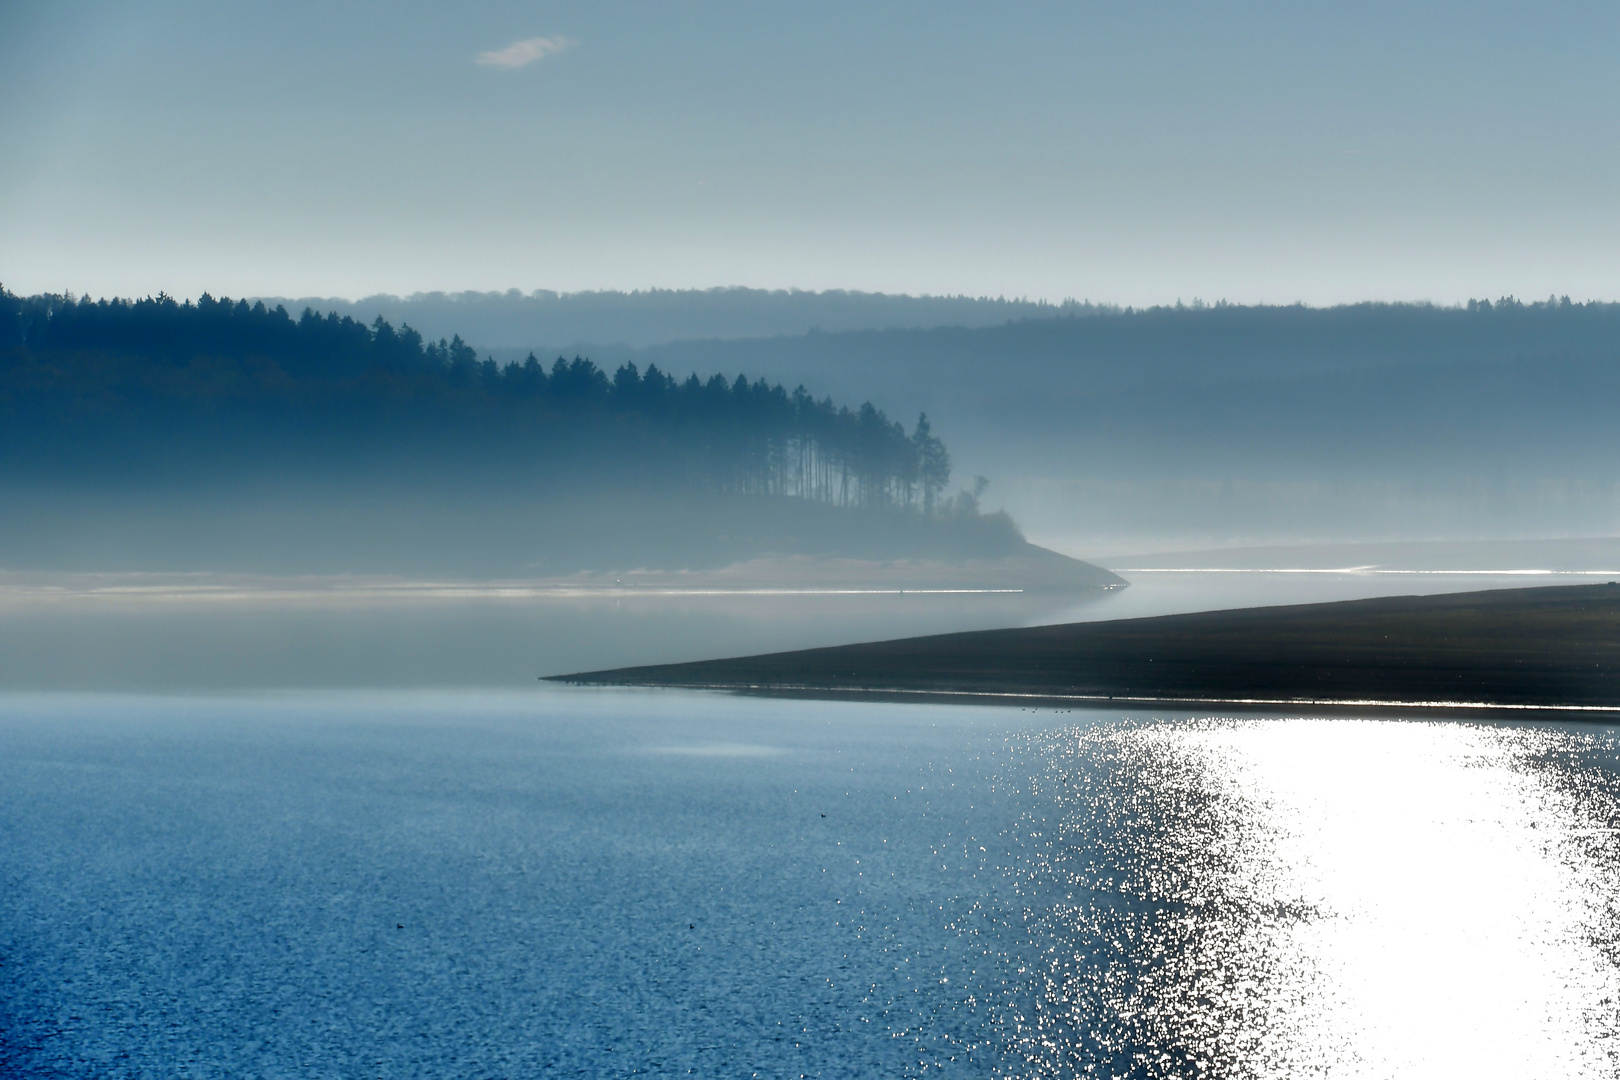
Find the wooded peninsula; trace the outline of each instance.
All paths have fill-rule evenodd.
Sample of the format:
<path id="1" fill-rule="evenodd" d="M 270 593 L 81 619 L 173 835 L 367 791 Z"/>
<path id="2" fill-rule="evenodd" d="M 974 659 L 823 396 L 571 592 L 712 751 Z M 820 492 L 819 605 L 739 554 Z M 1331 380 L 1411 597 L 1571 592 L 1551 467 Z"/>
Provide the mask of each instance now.
<path id="1" fill-rule="evenodd" d="M 130 546 L 140 544 L 179 566 L 190 549 L 205 566 L 374 569 L 409 547 L 416 566 L 464 556 L 504 572 L 545 563 L 552 569 L 723 564 L 769 552 L 888 558 L 930 555 L 1001 557 L 1027 546 L 1010 517 L 979 511 L 984 482 L 951 495 L 951 454 L 923 414 L 908 431 L 869 401 L 855 407 L 745 375 L 684 376 L 627 361 L 610 373 L 583 356 L 498 364 L 457 337 L 435 341 L 378 317 L 369 326 L 347 316 L 222 298 L 103 300 L 54 295 L 20 297 L 0 289 L 0 482 L 19 511 L 0 533 L 0 559 L 33 566 L 66 550 L 101 545 L 81 561 L 94 565 L 144 565 Z M 332 559 L 300 559 L 326 546 Z"/>

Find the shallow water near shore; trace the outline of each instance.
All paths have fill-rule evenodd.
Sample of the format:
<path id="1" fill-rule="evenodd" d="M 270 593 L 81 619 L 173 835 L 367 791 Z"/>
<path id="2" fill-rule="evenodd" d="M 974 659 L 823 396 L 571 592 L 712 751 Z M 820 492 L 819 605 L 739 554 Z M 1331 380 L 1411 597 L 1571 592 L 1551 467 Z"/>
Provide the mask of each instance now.
<path id="1" fill-rule="evenodd" d="M 1613 727 L 1581 724 L 1113 712 L 769 700 L 669 691 L 584 691 L 549 687 L 532 691 L 241 693 L 189 697 L 27 694 L 0 696 L 0 1072 L 63 1077 L 364 1075 L 1183 1076 L 1613 1075 L 1620 1027 L 1620 749 Z"/>

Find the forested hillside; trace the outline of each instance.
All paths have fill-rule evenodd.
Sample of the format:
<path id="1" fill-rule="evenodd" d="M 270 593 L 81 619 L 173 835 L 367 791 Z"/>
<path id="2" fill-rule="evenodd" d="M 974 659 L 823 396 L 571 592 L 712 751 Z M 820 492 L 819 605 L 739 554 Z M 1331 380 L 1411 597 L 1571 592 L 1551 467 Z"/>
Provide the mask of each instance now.
<path id="1" fill-rule="evenodd" d="M 869 402 L 853 409 L 744 375 L 675 378 L 650 364 L 645 372 L 627 362 L 610 375 L 585 358 L 495 364 L 457 338 L 429 343 L 408 326 L 396 329 L 379 317 L 369 328 L 345 316 L 305 311 L 295 320 L 282 308 L 204 296 L 194 305 L 167 298 L 97 302 L 0 294 L 9 319 L 0 394 L 8 434 L 0 448 L 16 468 L 102 470 L 135 463 L 185 470 L 202 464 L 179 459 L 175 450 L 206 452 L 210 463 L 264 450 L 261 439 L 328 453 L 341 446 L 366 456 L 383 450 L 411 457 L 426 445 L 436 454 L 498 446 L 507 453 L 530 451 L 527 468 L 598 475 L 624 469 L 627 479 L 652 479 L 741 494 L 787 495 L 843 506 L 935 510 L 950 473 L 949 455 L 923 415 L 910 435 Z"/>
<path id="2" fill-rule="evenodd" d="M 314 521 L 305 494 L 345 507 L 369 504 L 394 537 L 366 535 L 365 543 L 395 544 L 402 529 L 441 528 L 444 514 L 487 521 L 494 532 L 566 534 L 575 552 L 612 545 L 592 537 L 591 514 L 606 532 L 647 532 L 643 549 L 656 547 L 660 527 L 683 533 L 662 537 L 673 547 L 697 548 L 714 531 L 716 548 L 747 558 L 754 548 L 832 552 L 855 546 L 890 558 L 914 548 L 993 550 L 1022 544 L 1009 518 L 978 513 L 977 491 L 945 496 L 952 466 L 945 445 L 921 415 L 910 432 L 868 401 L 855 409 L 743 374 L 676 377 L 653 364 L 625 363 L 609 374 L 584 357 L 498 364 L 457 338 L 434 341 L 378 318 L 368 327 L 348 317 L 209 297 L 182 304 L 166 296 L 135 301 L 16 296 L 0 291 L 0 475 L 15 501 L 77 491 L 109 492 L 114 500 L 148 490 L 198 513 L 210 506 L 265 504 L 251 492 L 270 491 Z M 428 503 L 437 509 L 401 520 L 400 500 Z M 8 523 L 12 535 L 36 525 L 24 515 Z M 502 550 L 519 550 L 525 541 L 506 536 Z M 824 507 L 820 517 L 794 507 Z"/>

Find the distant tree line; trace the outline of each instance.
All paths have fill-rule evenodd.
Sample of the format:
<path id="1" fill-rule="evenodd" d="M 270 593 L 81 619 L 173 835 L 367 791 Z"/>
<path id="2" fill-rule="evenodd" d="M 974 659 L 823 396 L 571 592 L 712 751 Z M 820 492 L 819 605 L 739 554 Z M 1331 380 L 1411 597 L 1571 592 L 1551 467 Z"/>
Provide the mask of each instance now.
<path id="1" fill-rule="evenodd" d="M 54 295 L 19 297 L 0 288 L 0 415 L 7 421 L 10 463 L 90 445 L 106 452 L 172 437 L 196 453 L 210 438 L 224 446 L 250 428 L 293 441 L 317 429 L 344 433 L 353 440 L 476 444 L 578 471 L 580 455 L 607 456 L 653 477 L 731 493 L 789 496 L 849 507 L 903 509 L 926 515 L 977 513 L 974 498 L 941 499 L 952 472 L 948 450 L 921 415 L 911 434 L 869 402 L 853 409 L 744 375 L 676 378 L 654 366 L 625 363 L 610 375 L 585 358 L 500 364 L 479 355 L 459 337 L 428 341 L 406 324 L 396 328 L 379 316 L 369 327 L 347 316 L 306 309 L 295 319 L 283 308 L 203 295 L 194 304 L 162 296 L 138 300 L 92 300 Z"/>
<path id="2" fill-rule="evenodd" d="M 264 299 L 268 306 L 283 303 L 292 312 L 308 307 L 368 319 L 380 314 L 396 325 L 408 322 L 433 337 L 456 330 L 494 348 L 583 341 L 637 347 L 673 340 L 754 337 L 803 333 L 814 328 L 827 332 L 876 327 L 987 326 L 1014 319 L 1090 313 L 1105 309 L 1085 303 L 981 297 L 891 295 L 834 290 L 815 292 L 730 287 L 706 289 L 578 292 L 430 293 L 407 296 L 373 295 L 356 301 L 336 298 Z"/>

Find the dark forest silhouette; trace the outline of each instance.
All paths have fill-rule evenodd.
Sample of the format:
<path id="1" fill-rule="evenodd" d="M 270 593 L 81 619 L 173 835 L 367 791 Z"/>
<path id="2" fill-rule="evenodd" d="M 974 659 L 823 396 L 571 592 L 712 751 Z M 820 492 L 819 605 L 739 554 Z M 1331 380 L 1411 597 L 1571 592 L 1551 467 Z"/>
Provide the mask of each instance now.
<path id="1" fill-rule="evenodd" d="M 869 402 L 854 409 L 746 376 L 677 379 L 653 365 L 624 364 L 610 375 L 585 358 L 500 364 L 480 357 L 459 337 L 431 342 L 409 327 L 305 310 L 296 320 L 283 308 L 203 296 L 195 303 L 158 298 L 94 301 L 66 296 L 17 297 L 0 289 L 0 411 L 9 435 L 0 449 L 15 472 L 94 474 L 136 468 L 173 472 L 311 453 L 332 465 L 386 458 L 415 464 L 467 455 L 484 457 L 486 467 L 602 481 L 606 477 L 683 485 L 732 494 L 794 497 L 837 506 L 977 516 L 975 495 L 940 499 L 951 474 L 949 452 L 922 415 L 910 434 Z"/>

